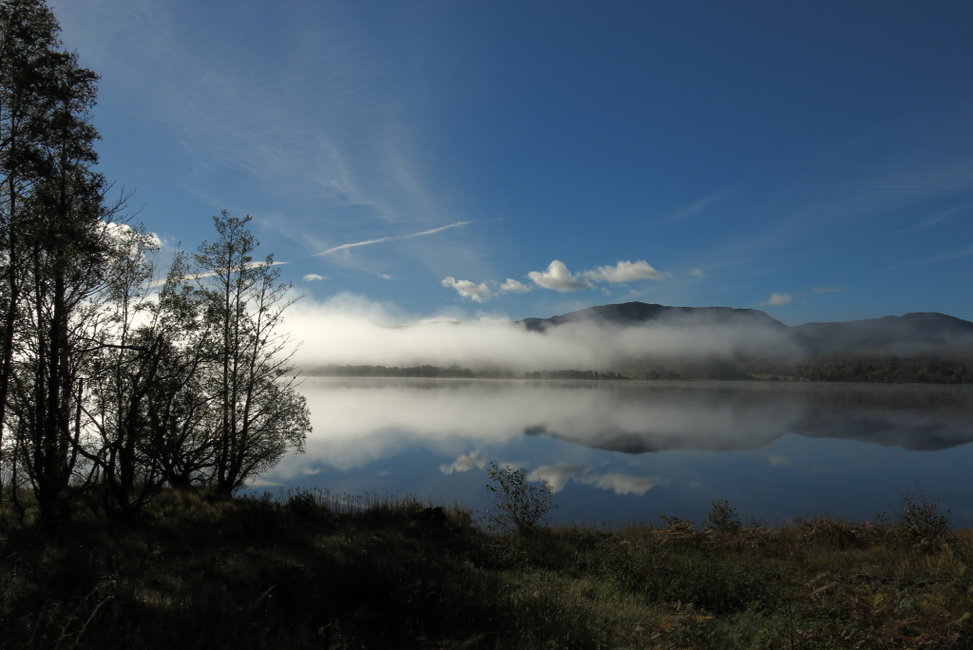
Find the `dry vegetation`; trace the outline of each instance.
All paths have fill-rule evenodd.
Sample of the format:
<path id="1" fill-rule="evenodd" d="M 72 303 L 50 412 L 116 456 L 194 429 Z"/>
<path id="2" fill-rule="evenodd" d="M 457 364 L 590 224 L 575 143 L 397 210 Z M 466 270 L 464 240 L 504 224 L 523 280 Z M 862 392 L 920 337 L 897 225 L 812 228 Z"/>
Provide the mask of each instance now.
<path id="1" fill-rule="evenodd" d="M 388 648 L 920 648 L 969 647 L 973 628 L 973 535 L 948 529 L 935 503 L 912 498 L 886 522 L 861 524 L 822 519 L 771 529 L 741 527 L 730 504 L 718 502 L 702 526 L 667 517 L 663 526 L 640 525 L 612 531 L 589 528 L 532 526 L 520 532 L 489 533 L 478 527 L 468 512 L 409 501 L 348 500 L 321 493 L 295 493 L 283 498 L 216 499 L 199 492 L 170 491 L 154 502 L 144 518 L 123 523 L 79 511 L 73 523 L 55 532 L 6 520 L 0 540 L 0 648 Z"/>

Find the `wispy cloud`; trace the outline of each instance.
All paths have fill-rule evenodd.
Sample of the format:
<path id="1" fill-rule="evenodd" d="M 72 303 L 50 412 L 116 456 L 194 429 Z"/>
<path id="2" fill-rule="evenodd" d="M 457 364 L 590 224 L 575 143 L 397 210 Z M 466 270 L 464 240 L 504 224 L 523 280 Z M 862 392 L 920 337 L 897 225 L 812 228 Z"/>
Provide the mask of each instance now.
<path id="1" fill-rule="evenodd" d="M 733 185 L 706 196 L 671 212 L 663 216 L 661 220 L 669 222 L 675 221 L 679 221 L 691 218 L 705 211 L 713 205 L 722 200 L 736 190 L 737 186 Z"/>
<path id="2" fill-rule="evenodd" d="M 927 160 L 906 159 L 893 164 L 895 168 L 866 176 L 843 175 L 824 180 L 808 194 L 801 186 L 782 186 L 776 189 L 766 188 L 766 197 L 756 215 L 766 219 L 767 227 L 748 231 L 744 227 L 716 240 L 711 249 L 701 251 L 707 258 L 706 270 L 711 275 L 746 266 L 759 266 L 781 251 L 801 247 L 803 257 L 814 258 L 822 249 L 833 253 L 843 234 L 848 233 L 847 242 L 856 242 L 857 233 L 847 231 L 859 227 L 862 220 L 880 218 L 889 223 L 899 223 L 905 212 L 932 215 L 904 231 L 931 227 L 956 217 L 964 205 L 972 208 L 967 195 L 973 188 L 973 157 L 962 156 L 945 159 Z M 959 258 L 951 254 L 902 265 L 930 264 Z M 942 207 L 951 203 L 961 203 L 947 210 Z"/>
<path id="3" fill-rule="evenodd" d="M 302 280 L 306 282 L 319 282 L 323 281 L 327 279 L 326 277 L 316 273 L 308 273 L 303 276 Z"/>
<path id="4" fill-rule="evenodd" d="M 973 204 L 965 203 L 938 212 L 930 216 L 923 219 L 913 226 L 899 232 L 909 232 L 926 229 L 947 221 L 955 215 L 966 211 L 973 207 Z"/>
<path id="5" fill-rule="evenodd" d="M 427 102 L 433 89 L 425 86 L 421 96 L 387 57 L 377 55 L 385 45 L 348 22 L 350 12 L 336 12 L 325 22 L 310 4 L 281 15 L 280 28 L 292 33 L 278 54 L 290 62 L 283 71 L 224 28 L 212 24 L 204 5 L 131 0 L 119 5 L 111 0 L 91 0 L 82 7 L 69 0 L 54 0 L 55 11 L 65 26 L 66 45 L 81 52 L 82 62 L 103 73 L 99 111 L 114 110 L 137 115 L 151 135 L 191 155 L 192 164 L 181 167 L 171 182 L 216 209 L 235 201 L 220 181 L 227 172 L 247 178 L 277 204 L 289 205 L 286 219 L 262 219 L 267 206 L 248 205 L 246 210 L 258 215 L 267 231 L 302 246 L 311 254 L 329 247 L 316 241 L 318 232 L 342 233 L 349 223 L 376 222 L 417 223 L 415 237 L 432 235 L 457 225 L 437 226 L 449 219 L 450 209 L 424 176 L 428 155 L 424 147 L 422 112 L 415 102 Z M 321 253 L 327 254 L 399 239 L 382 237 L 351 241 Z M 477 246 L 457 241 L 448 254 L 469 259 L 479 256 Z M 424 251 L 408 248 L 401 250 L 411 264 L 425 264 Z"/>
<path id="6" fill-rule="evenodd" d="M 405 239 L 415 237 L 426 236 L 436 234 L 451 229 L 471 224 L 473 222 L 469 220 L 461 221 L 446 225 L 406 235 L 401 238 Z"/>
<path id="7" fill-rule="evenodd" d="M 315 254 L 313 256 L 322 256 L 345 250 L 361 247 L 374 245 L 383 243 L 433 235 L 448 230 L 470 224 L 473 221 L 460 221 L 454 223 L 426 230 L 411 233 L 403 235 L 398 235 L 386 236 L 362 241 L 343 244 L 333 247 Z"/>
<path id="8" fill-rule="evenodd" d="M 973 256 L 973 244 L 961 249 L 962 250 L 922 259 L 916 262 L 917 265 L 926 265 L 954 261 L 972 256 Z"/>
<path id="9" fill-rule="evenodd" d="M 330 248 L 324 251 L 314 254 L 314 256 L 322 256 L 341 251 L 359 247 L 368 246 L 392 241 L 397 238 L 393 236 L 386 236 L 379 238 L 344 244 Z"/>
<path id="10" fill-rule="evenodd" d="M 181 276 L 176 279 L 183 280 L 193 280 L 216 276 L 225 272 L 214 270 L 200 273 Z M 244 265 L 247 269 L 285 265 L 291 263 L 283 261 L 273 261 L 269 263 L 265 261 L 255 261 Z M 153 281 L 147 285 L 151 288 L 157 288 L 165 285 L 167 281 L 166 277 Z"/>

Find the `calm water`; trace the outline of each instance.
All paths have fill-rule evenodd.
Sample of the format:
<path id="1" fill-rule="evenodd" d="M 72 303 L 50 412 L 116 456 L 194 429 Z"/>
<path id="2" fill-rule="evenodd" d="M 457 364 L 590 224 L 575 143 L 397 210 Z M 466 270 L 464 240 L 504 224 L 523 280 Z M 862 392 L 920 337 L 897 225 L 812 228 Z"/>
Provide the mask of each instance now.
<path id="1" fill-rule="evenodd" d="M 481 513 L 489 509 L 485 463 L 515 463 L 536 478 L 546 478 L 556 490 L 554 520 L 612 525 L 635 520 L 658 522 L 660 513 L 702 521 L 714 499 L 729 499 L 743 516 L 771 524 L 824 513 L 861 521 L 895 508 L 902 488 L 919 488 L 951 510 L 954 526 L 973 526 L 973 423 L 973 387 L 847 385 L 843 384 L 765 384 L 726 382 L 536 382 L 520 381 L 309 378 L 302 387 L 311 408 L 313 428 L 305 454 L 286 458 L 264 481 L 286 487 L 317 487 L 348 493 L 413 494 L 443 502 L 458 502 Z"/>

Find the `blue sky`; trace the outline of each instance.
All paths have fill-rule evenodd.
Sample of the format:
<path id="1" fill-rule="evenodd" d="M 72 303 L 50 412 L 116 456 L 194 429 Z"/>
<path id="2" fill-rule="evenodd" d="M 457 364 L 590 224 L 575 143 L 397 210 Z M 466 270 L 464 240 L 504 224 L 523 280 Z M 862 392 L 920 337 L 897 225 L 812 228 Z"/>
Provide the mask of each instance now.
<path id="1" fill-rule="evenodd" d="M 759 307 L 788 324 L 937 310 L 973 320 L 973 4 L 949 1 L 668 2 L 342 1 L 53 0 L 65 44 L 102 77 L 94 122 L 101 132 L 101 171 L 131 195 L 128 211 L 171 245 L 193 248 L 212 233 L 210 217 L 223 209 L 251 215 L 264 251 L 274 251 L 284 277 L 314 305 L 340 299 L 420 318 L 443 315 L 466 319 L 546 316 L 598 304 L 636 300 L 673 305 Z"/>

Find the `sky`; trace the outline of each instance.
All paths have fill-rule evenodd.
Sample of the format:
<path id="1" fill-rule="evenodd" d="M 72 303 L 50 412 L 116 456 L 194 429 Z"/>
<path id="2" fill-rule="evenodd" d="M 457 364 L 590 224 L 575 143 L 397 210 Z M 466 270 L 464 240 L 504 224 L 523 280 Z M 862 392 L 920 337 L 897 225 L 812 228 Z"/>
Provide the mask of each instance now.
<path id="1" fill-rule="evenodd" d="M 65 46 L 102 77 L 93 122 L 101 134 L 99 168 L 128 199 L 126 213 L 166 242 L 190 250 L 214 236 L 211 217 L 223 210 L 250 215 L 263 252 L 273 252 L 283 279 L 304 297 L 304 311 L 350 309 L 399 323 L 433 319 L 496 320 L 551 316 L 594 305 L 634 300 L 680 306 L 757 308 L 790 325 L 937 310 L 973 321 L 973 3 L 949 1 L 640 1 L 304 0 L 51 0 Z"/>

